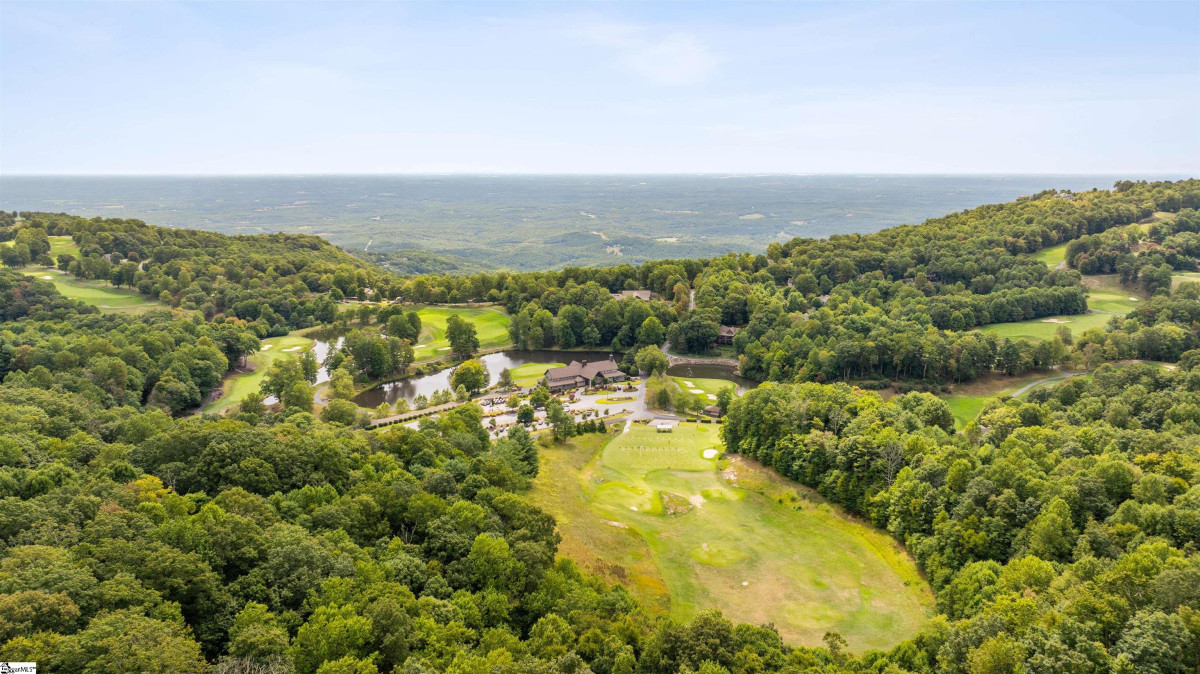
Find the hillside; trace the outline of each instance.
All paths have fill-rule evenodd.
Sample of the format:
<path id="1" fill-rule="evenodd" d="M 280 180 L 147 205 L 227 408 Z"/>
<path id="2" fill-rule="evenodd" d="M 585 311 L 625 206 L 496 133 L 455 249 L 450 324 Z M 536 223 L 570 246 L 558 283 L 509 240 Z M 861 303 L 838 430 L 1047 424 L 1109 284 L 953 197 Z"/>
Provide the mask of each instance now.
<path id="1" fill-rule="evenodd" d="M 1087 672 L 1182 674 L 1200 669 L 1200 288 L 1194 281 L 1200 180 L 1116 183 L 1112 190 L 1042 193 L 869 234 L 793 239 L 751 253 L 544 272 L 398 275 L 347 254 L 317 235 L 233 235 L 32 211 L 0 215 L 0 596 L 0 660 L 34 661 L 50 672 L 499 673 L 648 674 Z M 606 423 L 569 411 L 547 389 L 502 392 L 513 417 L 545 406 L 538 424 L 492 428 L 498 412 L 468 399 L 489 382 L 475 357 L 482 346 L 510 342 L 522 349 L 612 349 L 653 404 Z M 454 386 L 422 418 L 371 429 L 401 407 L 364 411 L 351 402 L 362 386 L 452 364 Z M 663 346 L 675 353 L 736 358 L 742 375 L 764 383 L 742 394 L 701 380 L 675 386 Z M 965 382 L 999 395 L 968 405 L 933 395 Z M 230 383 L 239 399 L 196 413 L 210 392 Z M 685 419 L 668 434 L 646 424 L 658 407 Z M 1054 318 L 1105 316 L 1080 331 Z M 740 327 L 728 344 L 713 348 L 721 325 Z M 615 407 L 639 401 L 629 392 L 596 404 Z M 694 422 L 712 404 L 725 418 Z M 428 306 L 488 301 L 494 308 Z"/>

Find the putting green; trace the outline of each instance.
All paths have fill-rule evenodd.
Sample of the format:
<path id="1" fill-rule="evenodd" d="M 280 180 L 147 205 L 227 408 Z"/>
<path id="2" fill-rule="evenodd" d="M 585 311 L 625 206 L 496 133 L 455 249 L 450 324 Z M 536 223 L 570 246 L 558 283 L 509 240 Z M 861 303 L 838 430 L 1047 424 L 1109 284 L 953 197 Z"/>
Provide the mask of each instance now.
<path id="1" fill-rule="evenodd" d="M 515 384 L 522 387 L 531 387 L 536 386 L 543 376 L 546 371 L 551 368 L 564 366 L 564 363 L 530 363 L 511 369 L 511 373 Z"/>
<path id="2" fill-rule="evenodd" d="M 1131 290 L 1119 289 L 1115 290 L 1090 290 L 1087 300 L 1089 308 L 1096 310 L 1124 315 L 1134 310 L 1143 300 Z"/>
<path id="3" fill-rule="evenodd" d="M 682 389 L 700 397 L 710 404 L 715 404 L 717 394 L 724 389 L 735 385 L 731 382 L 723 379 L 717 379 L 675 376 L 671 379 Z"/>
<path id="4" fill-rule="evenodd" d="M 481 349 L 488 349 L 507 345 L 512 342 L 508 332 L 510 317 L 501 310 L 492 308 L 426 307 L 418 310 L 422 323 L 422 332 L 415 347 L 415 359 L 426 360 L 450 355 L 450 346 L 445 334 L 447 322 L 451 315 L 455 315 L 475 325 Z"/>
<path id="5" fill-rule="evenodd" d="M 932 595 L 909 556 L 889 537 L 842 515 L 819 497 L 740 457 L 721 458 L 710 451 L 721 447 L 717 428 L 684 423 L 669 433 L 660 433 L 651 425 L 636 424 L 604 445 L 590 437 L 542 450 L 543 464 L 530 498 L 555 516 L 564 539 L 560 551 L 626 585 L 649 605 L 680 620 L 717 607 L 730 619 L 757 624 L 773 623 L 788 642 L 819 646 L 826 631 L 839 631 L 855 650 L 889 647 L 916 633 L 932 606 Z"/>
<path id="6" fill-rule="evenodd" d="M 132 290 L 110 286 L 104 281 L 78 279 L 67 273 L 51 268 L 27 268 L 21 272 L 27 276 L 52 282 L 60 294 L 68 298 L 82 301 L 98 308 L 104 313 L 138 313 L 157 308 L 163 308 L 163 305 Z"/>
<path id="7" fill-rule="evenodd" d="M 300 354 L 313 346 L 314 340 L 293 333 L 285 336 L 263 339 L 259 351 L 251 355 L 247 359 L 253 370 L 230 375 L 225 378 L 222 384 L 223 395 L 212 403 L 202 408 L 202 412 L 222 411 L 241 402 L 244 397 L 250 393 L 259 391 L 260 386 L 271 364 L 277 360 L 285 358 L 298 358 Z"/>
<path id="8" fill-rule="evenodd" d="M 1109 313 L 1093 312 L 1079 315 L 1062 315 L 1024 321 L 992 324 L 980 327 L 979 330 L 992 333 L 1002 338 L 1018 339 L 1022 338 L 1032 341 L 1036 341 L 1053 337 L 1060 326 L 1067 325 L 1075 336 L 1092 327 L 1103 327 L 1114 314 Z"/>

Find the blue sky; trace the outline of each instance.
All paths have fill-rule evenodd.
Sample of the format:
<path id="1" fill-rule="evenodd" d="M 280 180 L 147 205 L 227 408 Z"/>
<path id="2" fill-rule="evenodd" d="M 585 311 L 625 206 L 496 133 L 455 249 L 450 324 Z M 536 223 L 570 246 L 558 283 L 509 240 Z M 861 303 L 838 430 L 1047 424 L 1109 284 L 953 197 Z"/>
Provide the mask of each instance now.
<path id="1" fill-rule="evenodd" d="M 377 172 L 692 173 L 1200 173 L 1200 3 L 684 3 L 594 4 L 544 3 L 22 3 L 0 3 L 0 173 L 373 173 Z"/>

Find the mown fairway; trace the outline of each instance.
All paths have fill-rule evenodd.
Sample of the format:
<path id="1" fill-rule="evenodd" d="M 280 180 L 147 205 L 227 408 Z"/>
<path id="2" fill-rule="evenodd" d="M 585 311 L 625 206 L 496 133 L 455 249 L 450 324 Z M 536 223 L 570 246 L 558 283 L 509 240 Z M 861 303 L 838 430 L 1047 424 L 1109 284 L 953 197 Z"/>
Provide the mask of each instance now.
<path id="1" fill-rule="evenodd" d="M 163 305 L 132 290 L 113 287 L 102 281 L 77 279 L 69 274 L 50 268 L 27 268 L 21 272 L 28 276 L 52 282 L 60 293 L 65 297 L 82 301 L 98 308 L 105 313 L 138 313 L 157 308 L 163 308 Z"/>
<path id="2" fill-rule="evenodd" d="M 924 620 L 932 595 L 909 556 L 886 535 L 846 518 L 816 496 L 758 466 L 737 457 L 718 459 L 720 444 L 717 425 L 683 424 L 671 433 L 657 433 L 653 427 L 635 424 L 628 433 L 616 435 L 604 446 L 602 437 L 586 436 L 564 449 L 543 449 L 542 469 L 530 498 L 556 516 L 564 540 L 560 551 L 612 579 L 624 582 L 649 605 L 682 620 L 719 606 L 728 618 L 758 624 L 772 622 L 788 642 L 817 646 L 827 630 L 840 632 L 855 650 L 889 647 L 914 634 Z"/>
<path id="3" fill-rule="evenodd" d="M 293 333 L 285 336 L 262 339 L 260 350 L 247 358 L 248 362 L 253 369 L 249 371 L 241 372 L 226 377 L 222 384 L 223 395 L 209 405 L 202 408 L 201 412 L 222 411 L 239 403 L 248 393 L 257 392 L 271 364 L 281 358 L 298 358 L 302 352 L 312 347 L 313 340 Z"/>
<path id="4" fill-rule="evenodd" d="M 1094 312 L 1088 314 L 1056 316 L 1017 322 L 991 324 L 978 328 L 982 331 L 989 332 L 1002 338 L 1021 339 L 1036 341 L 1053 337 L 1060 326 L 1065 325 L 1071 329 L 1073 335 L 1079 335 L 1084 331 L 1093 327 L 1103 327 L 1113 315 L 1109 313 Z"/>
<path id="5" fill-rule="evenodd" d="M 565 363 L 530 363 L 516 367 L 510 371 L 516 385 L 523 387 L 531 387 L 536 386 L 548 369 L 564 366 Z"/>
<path id="6" fill-rule="evenodd" d="M 1062 244 L 1043 249 L 1034 254 L 1034 257 L 1043 262 L 1052 269 L 1056 268 L 1059 264 L 1065 262 L 1065 258 L 1067 243 Z"/>
<path id="7" fill-rule="evenodd" d="M 481 350 L 508 345 L 511 341 L 508 332 L 510 317 L 501 310 L 493 308 L 426 307 L 418 310 L 422 323 L 422 332 L 415 347 L 415 358 L 420 361 L 445 356 L 450 353 L 450 347 L 445 335 L 447 321 L 451 315 L 455 315 L 474 324 L 476 328 Z"/>
<path id="8" fill-rule="evenodd" d="M 681 390 L 687 391 L 704 399 L 707 404 L 716 404 L 717 394 L 724 389 L 735 385 L 728 380 L 676 376 L 671 377 Z"/>

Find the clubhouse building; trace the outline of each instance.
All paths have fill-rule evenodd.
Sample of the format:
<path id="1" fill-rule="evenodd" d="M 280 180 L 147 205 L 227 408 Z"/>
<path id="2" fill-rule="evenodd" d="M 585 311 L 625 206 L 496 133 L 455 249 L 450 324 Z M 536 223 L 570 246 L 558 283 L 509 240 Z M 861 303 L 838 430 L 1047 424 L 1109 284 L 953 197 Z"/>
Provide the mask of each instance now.
<path id="1" fill-rule="evenodd" d="M 550 391 L 558 391 L 592 385 L 591 386 L 623 381 L 627 378 L 625 374 L 619 370 L 614 360 L 610 358 L 609 360 L 582 364 L 574 360 L 568 365 L 547 370 L 545 374 L 545 381 Z"/>

